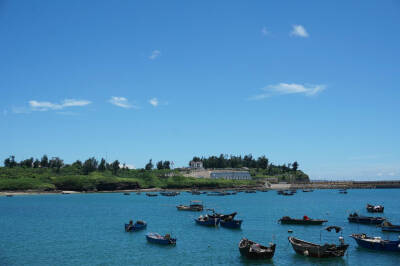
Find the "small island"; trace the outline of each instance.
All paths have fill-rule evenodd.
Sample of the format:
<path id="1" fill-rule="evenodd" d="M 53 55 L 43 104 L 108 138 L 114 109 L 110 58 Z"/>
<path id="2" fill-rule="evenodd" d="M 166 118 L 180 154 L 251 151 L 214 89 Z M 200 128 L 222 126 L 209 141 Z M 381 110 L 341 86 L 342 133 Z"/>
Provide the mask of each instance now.
<path id="1" fill-rule="evenodd" d="M 189 163 L 189 167 L 176 168 L 172 169 L 170 161 L 159 161 L 154 165 L 151 158 L 143 169 L 131 169 L 117 160 L 108 163 L 103 157 L 100 161 L 93 157 L 83 161 L 78 160 L 70 164 L 65 164 L 61 158 L 57 157 L 49 158 L 46 154 L 40 159 L 30 158 L 17 162 L 14 156 L 4 159 L 4 167 L 0 167 L 0 191 L 16 191 L 49 192 L 69 191 L 90 192 L 150 189 L 223 189 L 245 187 L 263 187 L 270 182 L 309 183 L 309 176 L 297 168 L 300 165 L 296 162 L 280 165 L 274 165 L 264 156 L 254 158 L 251 154 L 243 156 L 229 156 L 221 154 L 220 156 L 200 157 L 194 157 Z"/>

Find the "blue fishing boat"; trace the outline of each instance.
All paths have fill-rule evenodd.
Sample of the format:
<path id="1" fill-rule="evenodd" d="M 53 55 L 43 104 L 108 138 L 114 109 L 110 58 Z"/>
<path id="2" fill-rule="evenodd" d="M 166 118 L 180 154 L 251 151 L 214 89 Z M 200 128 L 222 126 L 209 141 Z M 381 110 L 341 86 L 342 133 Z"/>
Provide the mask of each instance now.
<path id="1" fill-rule="evenodd" d="M 147 227 L 147 223 L 143 221 L 136 221 L 133 225 L 133 221 L 131 221 L 127 224 L 125 224 L 125 230 L 126 232 L 130 232 L 139 231 L 145 229 Z"/>
<path id="2" fill-rule="evenodd" d="M 145 235 L 148 242 L 157 244 L 166 245 L 175 245 L 177 239 L 175 238 L 170 238 L 172 237 L 168 234 L 164 235 L 166 236 L 161 236 L 160 234 L 156 233 L 149 233 Z"/>
<path id="3" fill-rule="evenodd" d="M 388 221 L 385 221 L 379 225 L 379 228 L 380 226 L 382 231 L 393 232 L 400 232 L 400 225 L 394 225 Z"/>
<path id="4" fill-rule="evenodd" d="M 359 246 L 370 249 L 384 251 L 395 251 L 400 252 L 400 240 L 384 240 L 380 237 L 369 237 L 365 234 L 353 234 L 349 236 L 352 237 L 356 241 Z"/>
<path id="5" fill-rule="evenodd" d="M 234 229 L 239 229 L 241 228 L 242 220 L 237 220 L 231 219 L 233 220 L 220 220 L 220 223 L 221 227 L 229 228 Z"/>
<path id="6" fill-rule="evenodd" d="M 202 216 L 202 214 L 199 218 L 195 219 L 194 218 L 195 222 L 199 225 L 206 226 L 218 226 L 218 225 L 220 222 L 220 218 L 214 217 L 209 217 L 208 215 Z"/>
<path id="7" fill-rule="evenodd" d="M 358 215 L 356 212 L 354 213 L 349 215 L 348 220 L 350 222 L 356 223 L 371 224 L 380 224 L 387 219 L 384 218 L 382 217 L 362 216 Z"/>

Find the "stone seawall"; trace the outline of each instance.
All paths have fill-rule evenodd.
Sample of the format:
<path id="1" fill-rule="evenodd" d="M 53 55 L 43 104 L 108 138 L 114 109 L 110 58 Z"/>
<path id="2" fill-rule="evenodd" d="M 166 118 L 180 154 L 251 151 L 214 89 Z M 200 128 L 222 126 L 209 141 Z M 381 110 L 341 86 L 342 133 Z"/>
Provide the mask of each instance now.
<path id="1" fill-rule="evenodd" d="M 325 182 L 319 182 L 301 183 L 291 184 L 290 188 L 296 188 L 300 189 L 302 188 L 325 189 L 342 189 L 346 188 L 363 189 L 388 188 L 400 188 L 400 181 L 327 181 Z"/>

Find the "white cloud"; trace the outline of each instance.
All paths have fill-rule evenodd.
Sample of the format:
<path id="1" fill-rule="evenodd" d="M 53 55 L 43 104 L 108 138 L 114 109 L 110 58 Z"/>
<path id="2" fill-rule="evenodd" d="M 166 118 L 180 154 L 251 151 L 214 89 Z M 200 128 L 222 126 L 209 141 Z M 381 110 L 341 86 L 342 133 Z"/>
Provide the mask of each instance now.
<path id="1" fill-rule="evenodd" d="M 293 27 L 291 32 L 290 33 L 291 36 L 296 36 L 305 38 L 309 36 L 309 35 L 305 28 L 301 25 L 294 25 L 291 27 Z"/>
<path id="2" fill-rule="evenodd" d="M 159 102 L 157 98 L 153 98 L 149 100 L 149 102 L 152 106 L 157 107 L 159 104 Z"/>
<path id="3" fill-rule="evenodd" d="M 250 97 L 250 100 L 259 100 L 267 98 L 275 95 L 296 94 L 303 94 L 307 96 L 312 96 L 320 92 L 325 89 L 326 85 L 306 85 L 291 83 L 292 84 L 286 83 L 280 83 L 276 85 L 269 85 L 261 90 L 265 92 L 260 94 Z"/>
<path id="4" fill-rule="evenodd" d="M 265 26 L 261 29 L 261 34 L 264 36 L 266 36 L 270 34 L 270 33 Z"/>
<path id="5" fill-rule="evenodd" d="M 161 55 L 161 52 L 158 50 L 153 50 L 151 55 L 149 57 L 150 60 L 154 60 Z"/>
<path id="6" fill-rule="evenodd" d="M 119 165 L 120 168 L 123 168 L 125 164 L 125 168 L 126 167 L 129 169 L 136 169 L 136 167 L 134 165 L 121 163 Z"/>
<path id="7" fill-rule="evenodd" d="M 129 103 L 128 99 L 124 97 L 119 97 L 113 96 L 109 101 L 110 103 L 119 107 L 126 108 L 126 109 L 133 108 L 138 108 L 138 107 Z"/>
<path id="8" fill-rule="evenodd" d="M 85 106 L 91 103 L 90 101 L 85 100 L 65 99 L 61 104 L 44 101 L 39 101 L 33 100 L 29 101 L 30 108 L 34 111 L 39 111 L 56 110 L 60 110 L 67 107 L 84 106 Z"/>

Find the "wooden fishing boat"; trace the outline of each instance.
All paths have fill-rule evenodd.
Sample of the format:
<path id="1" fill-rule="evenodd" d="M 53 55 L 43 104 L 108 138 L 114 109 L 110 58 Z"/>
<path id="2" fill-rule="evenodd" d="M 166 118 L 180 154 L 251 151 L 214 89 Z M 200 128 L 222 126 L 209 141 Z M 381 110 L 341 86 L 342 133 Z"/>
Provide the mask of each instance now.
<path id="1" fill-rule="evenodd" d="M 366 208 L 368 212 L 375 213 L 380 213 L 384 212 L 384 206 L 378 205 L 374 206 L 374 205 L 367 204 Z"/>
<path id="2" fill-rule="evenodd" d="M 348 193 L 346 189 L 340 189 L 339 192 L 341 194 L 347 194 Z"/>
<path id="3" fill-rule="evenodd" d="M 379 225 L 377 226 L 381 227 L 382 232 L 383 231 L 392 232 L 400 232 L 400 225 L 394 225 L 388 221 L 386 220 Z"/>
<path id="4" fill-rule="evenodd" d="M 177 208 L 178 210 L 185 211 L 202 211 L 204 207 L 201 201 L 190 201 L 190 205 L 189 206 L 185 205 L 178 205 Z"/>
<path id="5" fill-rule="evenodd" d="M 133 223 L 131 220 L 129 224 L 125 224 L 125 230 L 126 232 L 130 232 L 139 231 L 145 229 L 147 227 L 147 223 L 139 220 L 140 221 L 136 221 L 133 225 Z"/>
<path id="6" fill-rule="evenodd" d="M 371 224 L 380 224 L 387 219 L 381 217 L 359 216 L 355 211 L 354 213 L 349 215 L 348 220 L 350 222 L 356 223 Z"/>
<path id="7" fill-rule="evenodd" d="M 202 216 L 202 214 L 199 218 L 195 219 L 194 218 L 195 222 L 199 225 L 206 226 L 218 226 L 218 225 L 220 222 L 220 218 L 210 217 L 208 215 Z"/>
<path id="8" fill-rule="evenodd" d="M 386 251 L 393 251 L 400 252 L 400 240 L 384 240 L 380 237 L 369 237 L 365 234 L 353 234 L 349 236 L 352 237 L 357 243 L 361 247 L 375 250 Z"/>
<path id="9" fill-rule="evenodd" d="M 237 212 L 232 213 L 228 214 L 226 214 L 216 213 L 214 209 L 207 209 L 207 211 L 211 211 L 212 213 L 207 214 L 208 217 L 216 218 L 220 218 L 221 220 L 225 220 L 234 219 L 234 218 L 237 214 Z"/>
<path id="10" fill-rule="evenodd" d="M 233 229 L 240 229 L 242 224 L 243 220 L 227 219 L 225 220 L 221 219 L 220 222 L 221 227 L 223 227 Z"/>
<path id="11" fill-rule="evenodd" d="M 160 234 L 156 233 L 149 233 L 145 235 L 148 242 L 163 245 L 175 245 L 176 243 L 177 238 L 170 238 L 172 237 L 168 234 L 164 235 L 166 236 L 161 236 Z"/>
<path id="12" fill-rule="evenodd" d="M 312 192 L 315 190 L 311 189 L 304 189 L 301 191 L 306 192 Z"/>
<path id="13" fill-rule="evenodd" d="M 297 238 L 293 237 L 289 237 L 288 239 L 296 253 L 306 256 L 322 258 L 335 257 L 343 257 L 349 245 L 344 243 L 343 237 L 339 237 L 340 245 L 332 244 L 328 244 L 320 245 L 313 243 L 301 240 Z"/>
<path id="14" fill-rule="evenodd" d="M 310 219 L 309 217 L 305 216 L 304 215 L 303 219 L 295 219 L 288 216 L 284 216 L 278 221 L 282 224 L 289 224 L 308 225 L 320 225 L 326 222 L 327 222 L 327 220 L 317 219 Z"/>
<path id="15" fill-rule="evenodd" d="M 155 197 L 159 195 L 156 193 L 146 193 L 146 196 L 151 197 Z"/>
<path id="16" fill-rule="evenodd" d="M 164 191 L 159 193 L 163 196 L 170 196 L 168 197 L 176 196 L 180 194 L 179 192 L 170 192 Z"/>
<path id="17" fill-rule="evenodd" d="M 244 238 L 240 240 L 239 245 L 239 250 L 242 256 L 243 256 L 249 259 L 270 259 L 274 256 L 276 245 L 277 244 L 270 243 L 270 246 L 268 247 L 262 245 L 247 239 L 248 238 Z"/>

